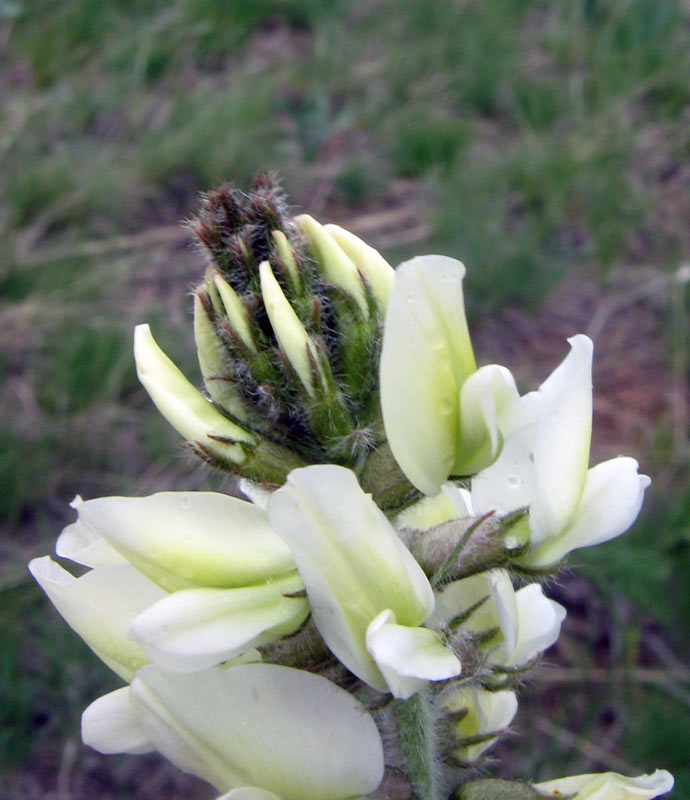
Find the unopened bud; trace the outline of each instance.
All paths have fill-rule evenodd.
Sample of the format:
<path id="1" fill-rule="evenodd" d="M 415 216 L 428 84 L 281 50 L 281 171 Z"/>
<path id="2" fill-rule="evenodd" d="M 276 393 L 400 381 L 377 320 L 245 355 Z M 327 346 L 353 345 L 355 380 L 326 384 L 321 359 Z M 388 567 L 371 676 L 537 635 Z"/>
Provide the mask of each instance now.
<path id="1" fill-rule="evenodd" d="M 197 291 L 194 298 L 194 334 L 198 359 L 206 390 L 214 403 L 227 410 L 238 420 L 245 421 L 247 417 L 247 408 L 235 383 L 228 376 L 227 353 L 211 319 L 212 310 L 210 297 L 202 289 Z"/>
<path id="2" fill-rule="evenodd" d="M 371 288 L 381 313 L 385 313 L 395 274 L 393 269 L 378 251 L 347 230 L 335 224 L 326 224 L 324 229 L 335 241 L 359 271 Z"/>
<path id="3" fill-rule="evenodd" d="M 210 465 L 231 470 L 257 481 L 279 484 L 283 482 L 291 470 L 305 464 L 297 454 L 238 425 L 223 414 L 192 385 L 155 342 L 147 324 L 135 327 L 134 354 L 139 378 L 159 410 L 168 421 L 188 443 L 193 451 Z"/>
<path id="4" fill-rule="evenodd" d="M 281 230 L 274 230 L 271 235 L 274 243 L 279 261 L 285 272 L 292 289 L 294 293 L 299 293 L 301 288 L 301 281 L 299 272 L 294 253 L 286 236 Z"/>
<path id="5" fill-rule="evenodd" d="M 306 239 L 317 262 L 318 267 L 326 279 L 343 291 L 354 300 L 360 312 L 365 319 L 369 317 L 369 308 L 363 284 L 356 267 L 329 233 L 315 220 L 310 216 L 305 214 L 297 216 L 295 220 Z"/>
<path id="6" fill-rule="evenodd" d="M 213 276 L 213 281 L 222 301 L 227 318 L 233 330 L 250 352 L 256 352 L 256 346 L 251 333 L 248 314 L 246 307 L 242 302 L 235 291 L 218 273 Z"/>
<path id="7" fill-rule="evenodd" d="M 211 452 L 221 460 L 240 465 L 246 460 L 246 450 L 244 446 L 257 444 L 257 438 L 221 414 L 186 378 L 156 343 L 148 325 L 144 324 L 135 327 L 134 354 L 139 378 L 159 410 L 176 430 L 189 442 Z"/>
<path id="8" fill-rule="evenodd" d="M 268 261 L 264 261 L 260 266 L 261 288 L 265 307 L 273 329 L 281 349 L 299 377 L 308 395 L 313 398 L 316 393 L 314 377 L 314 371 L 321 373 L 319 360 L 314 345 L 296 314 L 286 298 L 272 271 Z"/>

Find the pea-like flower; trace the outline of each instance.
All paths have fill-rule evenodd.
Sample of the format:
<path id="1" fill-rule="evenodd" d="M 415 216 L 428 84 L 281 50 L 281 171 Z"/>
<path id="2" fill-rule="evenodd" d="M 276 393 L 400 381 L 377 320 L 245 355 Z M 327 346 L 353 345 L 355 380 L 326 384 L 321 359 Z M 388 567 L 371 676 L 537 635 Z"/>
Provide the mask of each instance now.
<path id="1" fill-rule="evenodd" d="M 638 463 L 630 457 L 613 458 L 588 469 L 592 420 L 592 341 L 583 334 L 570 338 L 571 352 L 539 388 L 521 399 L 537 420 L 507 441 L 498 460 L 473 478 L 471 500 L 474 512 L 479 514 L 493 510 L 502 513 L 529 506 L 528 529 L 522 532 L 529 545 L 527 552 L 517 560 L 527 568 L 547 568 L 559 563 L 571 550 L 604 542 L 624 532 L 638 516 L 649 477 L 638 474 Z"/>
<path id="2" fill-rule="evenodd" d="M 314 621 L 329 648 L 344 665 L 369 685 L 381 691 L 390 691 L 398 698 L 410 698 L 426 681 L 447 679 L 460 673 L 460 662 L 434 631 L 422 626 L 434 609 L 434 594 L 427 578 L 382 512 L 359 486 L 354 473 L 341 467 L 323 465 L 297 470 L 291 473 L 285 486 L 273 494 L 269 502 L 268 517 L 273 528 L 289 545 L 306 589 Z"/>
<path id="3" fill-rule="evenodd" d="M 264 511 L 250 503 L 217 493 L 162 493 L 142 498 L 113 497 L 74 503 L 80 518 L 64 530 L 57 543 L 57 554 L 93 569 L 77 579 L 46 556 L 31 562 L 31 572 L 64 617 L 101 658 L 127 681 L 148 659 L 168 670 L 187 672 L 200 670 L 236 657 L 249 650 L 274 641 L 299 629 L 310 613 L 303 586 L 287 546 L 270 528 Z"/>
<path id="4" fill-rule="evenodd" d="M 170 675 L 151 666 L 140 669 L 131 685 L 97 699 L 85 711 L 82 718 L 82 740 L 102 753 L 140 753 L 157 750 L 184 771 L 200 776 L 235 800 L 345 800 L 372 793 L 383 777 L 383 751 L 380 735 L 372 719 L 354 697 L 324 678 L 301 670 L 270 664 L 252 664 L 210 669 L 194 675 Z"/>
<path id="5" fill-rule="evenodd" d="M 512 670 L 528 666 L 539 654 L 547 649 L 557 640 L 566 612 L 561 605 L 545 597 L 541 586 L 534 582 L 515 591 L 508 571 L 497 569 L 484 572 L 450 583 L 437 593 L 436 607 L 429 624 L 439 627 L 452 629 L 474 636 L 488 664 L 498 669 L 505 668 Z"/>
<path id="6" fill-rule="evenodd" d="M 653 773 L 630 778 L 616 773 L 588 774 L 557 779 L 533 785 L 540 795 L 547 798 L 568 798 L 572 800 L 641 800 L 645 798 L 655 798 L 672 790 L 674 783 L 673 777 L 665 770 L 657 770 Z"/>
<path id="7" fill-rule="evenodd" d="M 426 495 L 435 495 L 449 476 L 470 476 L 492 463 L 500 453 L 504 439 L 527 422 L 527 413 L 520 400 L 513 377 L 505 367 L 494 365 L 477 368 L 465 316 L 462 282 L 465 274 L 465 265 L 448 257 L 432 255 L 412 259 L 397 267 L 386 316 L 380 371 L 382 409 L 387 439 L 396 460 L 410 481 Z"/>
<path id="8" fill-rule="evenodd" d="M 495 742 L 502 731 L 509 726 L 517 711 L 517 699 L 515 693 L 509 690 L 489 691 L 473 685 L 461 686 L 451 685 L 441 697 L 442 708 L 453 717 L 453 733 L 457 742 L 451 753 L 462 764 L 469 764 L 475 761 Z"/>

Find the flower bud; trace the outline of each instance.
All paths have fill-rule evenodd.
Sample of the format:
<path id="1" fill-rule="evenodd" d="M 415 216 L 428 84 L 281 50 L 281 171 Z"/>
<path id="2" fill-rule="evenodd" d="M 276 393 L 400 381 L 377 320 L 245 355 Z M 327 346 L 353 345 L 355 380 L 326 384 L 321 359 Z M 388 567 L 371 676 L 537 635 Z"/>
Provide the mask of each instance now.
<path id="1" fill-rule="evenodd" d="M 210 450 L 220 458 L 240 466 L 246 458 L 246 452 L 242 445 L 254 445 L 257 440 L 255 436 L 227 419 L 192 386 L 173 363 L 157 345 L 147 324 L 135 326 L 134 353 L 139 378 L 159 410 L 179 433 L 187 440 Z"/>
<path id="2" fill-rule="evenodd" d="M 332 238 L 345 254 L 356 266 L 362 276 L 371 288 L 381 313 L 385 313 L 394 279 L 394 270 L 378 252 L 349 231 L 337 225 L 327 224 L 324 229 Z"/>
<path id="3" fill-rule="evenodd" d="M 316 261 L 317 267 L 326 279 L 339 288 L 354 300 L 364 318 L 368 318 L 370 311 L 361 276 L 354 264 L 343 251 L 332 236 L 315 220 L 310 216 L 305 214 L 297 216 L 295 220 L 306 240 Z"/>
<path id="4" fill-rule="evenodd" d="M 261 287 L 264 304 L 280 347 L 300 379 L 308 395 L 313 398 L 316 392 L 315 382 L 325 382 L 319 362 L 318 354 L 314 345 L 292 307 L 290 305 L 274 276 L 269 262 L 265 261 L 260 264 Z"/>
<path id="5" fill-rule="evenodd" d="M 249 318 L 246 306 L 244 305 L 235 291 L 218 273 L 213 273 L 213 280 L 222 301 L 226 316 L 231 328 L 250 352 L 256 352 L 256 346 L 251 332 Z"/>
<path id="6" fill-rule="evenodd" d="M 289 467 L 301 465 L 297 454 L 245 429 L 225 416 L 192 385 L 158 346 L 147 324 L 135 326 L 134 353 L 139 379 L 161 413 L 187 441 L 194 452 L 210 464 L 235 470 L 258 481 L 273 481 L 280 478 Z M 207 366 L 215 356 L 201 356 Z M 206 345 L 208 339 L 200 336 L 200 340 Z"/>
<path id="7" fill-rule="evenodd" d="M 194 295 L 194 335 L 198 359 L 206 390 L 212 401 L 219 407 L 231 412 L 234 418 L 246 423 L 248 415 L 241 393 L 235 382 L 221 378 L 227 371 L 227 358 L 220 339 L 211 320 L 208 305 L 211 301 L 209 296 L 201 290 Z"/>
<path id="8" fill-rule="evenodd" d="M 142 344 L 137 349 L 143 381 L 161 411 L 207 463 L 265 484 L 281 485 L 291 470 L 309 463 L 339 463 L 355 469 L 366 487 L 386 509 L 403 506 L 415 492 L 389 452 L 382 423 L 378 387 L 378 367 L 385 309 L 393 270 L 375 250 L 336 226 L 331 233 L 309 216 L 291 217 L 277 183 L 269 176 L 260 176 L 247 196 L 223 186 L 205 196 L 198 217 L 189 224 L 208 259 L 205 279 L 195 292 L 195 337 L 208 403 L 167 360 L 154 381 L 145 368 Z M 155 360 L 166 358 L 158 351 Z"/>
<path id="9" fill-rule="evenodd" d="M 464 686 L 455 686 L 451 685 L 441 698 L 441 706 L 446 713 L 451 714 L 454 720 L 453 731 L 459 746 L 452 751 L 454 756 L 461 764 L 469 764 L 476 761 L 484 751 L 494 743 L 500 734 L 511 722 L 517 711 L 517 699 L 514 692 L 505 690 L 490 691 L 470 685 Z"/>
<path id="10" fill-rule="evenodd" d="M 283 231 L 275 229 L 272 233 L 272 237 L 275 248 L 275 256 L 274 260 L 281 266 L 286 276 L 292 290 L 295 295 L 301 294 L 302 284 L 300 273 L 295 256 L 287 237 Z"/>

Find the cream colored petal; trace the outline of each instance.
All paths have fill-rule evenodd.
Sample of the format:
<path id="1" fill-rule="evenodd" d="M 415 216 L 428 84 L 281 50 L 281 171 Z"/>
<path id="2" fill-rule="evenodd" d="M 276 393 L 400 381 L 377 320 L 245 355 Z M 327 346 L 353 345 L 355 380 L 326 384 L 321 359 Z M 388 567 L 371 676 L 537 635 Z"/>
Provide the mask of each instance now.
<path id="1" fill-rule="evenodd" d="M 441 702 L 444 709 L 455 713 L 466 712 L 454 726 L 454 731 L 459 740 L 470 740 L 475 737 L 498 733 L 509 725 L 517 712 L 517 699 L 514 692 L 505 690 L 490 692 L 475 686 L 467 686 L 455 687 L 451 684 L 448 690 L 442 694 Z M 496 741 L 495 737 L 476 743 L 465 744 L 453 751 L 462 761 L 473 762 Z"/>
<path id="2" fill-rule="evenodd" d="M 225 794 L 215 800 L 282 800 L 277 795 L 257 787 L 241 787 Z"/>
<path id="3" fill-rule="evenodd" d="M 536 495 L 534 472 L 534 442 L 536 435 L 536 427 L 531 427 L 513 436 L 505 442 L 500 455 L 496 461 L 473 477 L 471 485 L 471 501 L 474 512 L 481 515 L 493 511 L 502 515 L 521 508 L 530 506 Z"/>
<path id="4" fill-rule="evenodd" d="M 245 460 L 245 453 L 242 447 L 231 442 L 256 443 L 256 437 L 222 415 L 185 377 L 154 341 L 148 324 L 137 325 L 134 334 L 134 353 L 139 379 L 160 412 L 183 438 L 192 443 L 197 442 L 212 449 L 231 462 L 239 464 Z"/>
<path id="5" fill-rule="evenodd" d="M 488 657 L 489 663 L 504 663 L 508 654 L 514 649 L 517 638 L 517 607 L 512 583 L 506 570 L 491 570 L 449 583 L 437 594 L 436 607 L 427 624 L 431 627 L 445 628 L 450 625 L 457 626 L 456 620 L 465 617 L 459 624 L 462 630 L 475 636 L 484 636 L 494 630 L 496 634 L 482 644 L 489 652 Z"/>
<path id="6" fill-rule="evenodd" d="M 591 340 L 582 334 L 568 339 L 572 351 L 540 388 L 544 403 L 535 443 L 534 456 L 534 468 L 536 495 L 530 511 L 530 526 L 533 542 L 537 544 L 559 534 L 566 528 L 580 501 L 587 476 L 592 422 L 592 366 L 593 346 Z"/>
<path id="7" fill-rule="evenodd" d="M 383 754 L 381 740 L 373 720 L 352 696 L 323 677 L 278 665 L 256 664 L 213 669 L 192 675 L 171 675 L 149 667 L 140 671 L 131 687 L 133 704 L 140 715 L 145 731 L 162 754 L 183 770 L 199 775 L 222 791 L 255 786 L 287 800 L 341 800 L 375 791 L 383 776 Z"/>
<path id="8" fill-rule="evenodd" d="M 445 483 L 438 494 L 432 497 L 425 497 L 398 515 L 395 521 L 395 526 L 398 530 L 405 528 L 423 531 L 452 520 L 465 517 L 471 515 L 471 502 L 469 492 L 450 483 Z"/>
<path id="9" fill-rule="evenodd" d="M 494 663 L 498 663 L 497 658 L 503 663 L 510 653 L 514 652 L 518 641 L 518 606 L 514 589 L 509 574 L 506 570 L 495 569 L 487 573 L 488 582 L 491 588 L 491 601 L 496 609 L 502 636 L 502 640 L 495 653 L 490 654 L 488 659 Z"/>
<path id="10" fill-rule="evenodd" d="M 450 648 L 446 647 L 434 631 L 421 627 L 407 627 L 396 624 L 395 616 L 391 610 L 383 610 L 368 626 L 366 637 L 367 649 L 383 675 L 393 696 L 399 699 L 407 699 L 422 688 L 428 681 L 445 680 L 458 675 L 461 669 L 460 661 Z"/>
<path id="11" fill-rule="evenodd" d="M 541 585 L 531 584 L 522 588 L 515 593 L 515 599 L 517 604 L 518 634 L 514 648 L 510 651 L 506 666 L 521 666 L 527 664 L 538 655 L 548 649 L 558 638 L 561 626 L 566 614 L 565 608 L 544 596 Z"/>
<path id="12" fill-rule="evenodd" d="M 249 649 L 267 644 L 293 632 L 301 626 L 310 612 L 306 597 L 293 596 L 304 588 L 299 576 L 295 573 L 290 577 L 251 587 L 224 590 L 203 588 L 178 591 L 158 602 L 139 615 L 130 625 L 129 632 L 156 666 L 172 672 L 197 672 L 238 656 Z"/>
<path id="13" fill-rule="evenodd" d="M 385 313 L 393 283 L 395 272 L 388 262 L 372 247 L 350 232 L 340 226 L 332 224 L 326 224 L 323 228 L 336 242 L 364 277 L 371 288 L 381 313 Z"/>
<path id="14" fill-rule="evenodd" d="M 288 546 L 270 529 L 265 513 L 255 505 L 223 494 L 207 492 L 165 492 L 141 498 L 111 497 L 86 501 L 78 507 L 81 522 L 95 533 L 102 536 L 142 572 L 170 591 L 195 586 L 228 588 L 253 584 L 295 569 Z"/>
<path id="15" fill-rule="evenodd" d="M 82 714 L 81 726 L 83 743 L 104 754 L 140 754 L 154 751 L 155 747 L 143 730 L 139 716 L 130 704 L 130 687 L 124 687 L 100 697 L 89 705 Z"/>
<path id="16" fill-rule="evenodd" d="M 642 775 L 631 778 L 614 773 L 588 774 L 573 776 L 535 784 L 534 788 L 548 798 L 571 797 L 575 800 L 640 800 L 644 798 L 654 798 L 671 791 L 675 782 L 672 775 L 665 770 L 657 770 L 650 775 Z"/>
<path id="17" fill-rule="evenodd" d="M 395 458 L 410 481 L 426 495 L 436 495 L 450 473 L 456 460 L 460 431 L 459 397 L 462 384 L 476 369 L 464 311 L 462 283 L 466 268 L 459 262 L 442 256 L 424 256 L 404 263 L 397 268 L 386 316 L 380 369 L 382 409 L 387 438 Z"/>
<path id="18" fill-rule="evenodd" d="M 647 476 L 638 474 L 638 462 L 628 457 L 619 457 L 601 463 L 590 469 L 587 474 L 585 486 L 578 509 L 564 532 L 558 537 L 550 538 L 520 559 L 525 565 L 538 567 L 556 564 L 571 551 L 581 547 L 592 546 L 609 540 L 625 532 L 636 519 L 641 507 L 645 490 L 651 483 Z"/>
<path id="19" fill-rule="evenodd" d="M 506 368 L 496 365 L 487 365 L 470 375 L 460 389 L 460 430 L 452 473 L 459 476 L 473 475 L 495 461 L 503 446 L 504 438 L 527 426 L 531 416 L 520 398 L 513 376 Z"/>
<path id="20" fill-rule="evenodd" d="M 332 652 L 353 672 L 376 689 L 385 690 L 386 684 L 366 648 L 365 635 L 370 622 L 383 610 L 391 608 L 400 624 L 414 626 L 421 624 L 433 610 L 433 593 L 426 576 L 371 498 L 362 491 L 353 472 L 338 466 L 320 465 L 292 471 L 286 484 L 271 497 L 268 514 L 272 526 L 289 544 L 307 590 L 314 621 Z"/>
<path id="21" fill-rule="evenodd" d="M 69 559 L 79 564 L 93 568 L 125 563 L 124 557 L 96 532 L 78 520 L 63 529 L 56 542 L 56 554 L 61 557 Z M 76 511 L 83 502 L 81 497 L 77 496 L 70 504 Z"/>
<path id="22" fill-rule="evenodd" d="M 310 216 L 305 214 L 296 216 L 295 220 L 311 249 L 318 266 L 327 280 L 350 296 L 357 304 L 364 318 L 369 318 L 369 310 L 363 285 L 357 268 L 329 233 L 325 230 L 323 226 Z"/>
<path id="23" fill-rule="evenodd" d="M 107 665 L 126 681 L 130 681 L 138 668 L 149 662 L 139 645 L 127 638 L 127 629 L 131 621 L 140 613 L 164 597 L 166 593 L 130 566 L 125 564 L 104 567 L 88 572 L 77 579 L 47 556 L 32 560 L 28 566 L 33 576 L 68 624 Z"/>
<path id="24" fill-rule="evenodd" d="M 443 629 L 454 623 L 459 617 L 465 617 L 461 626 L 464 631 L 473 634 L 482 634 L 500 627 L 497 611 L 491 599 L 491 586 L 487 571 L 466 578 L 448 583 L 436 592 L 436 602 L 434 611 L 426 623 L 430 627 Z"/>
<path id="25" fill-rule="evenodd" d="M 256 506 L 265 511 L 268 507 L 268 503 L 273 491 L 265 488 L 260 484 L 245 478 L 241 478 L 238 482 L 238 487 L 242 493 Z"/>
<path id="26" fill-rule="evenodd" d="M 261 285 L 263 301 L 273 329 L 281 349 L 292 366 L 310 397 L 315 397 L 313 369 L 318 363 L 316 350 L 300 320 L 285 296 L 272 271 L 268 261 L 263 261 L 260 266 Z"/>

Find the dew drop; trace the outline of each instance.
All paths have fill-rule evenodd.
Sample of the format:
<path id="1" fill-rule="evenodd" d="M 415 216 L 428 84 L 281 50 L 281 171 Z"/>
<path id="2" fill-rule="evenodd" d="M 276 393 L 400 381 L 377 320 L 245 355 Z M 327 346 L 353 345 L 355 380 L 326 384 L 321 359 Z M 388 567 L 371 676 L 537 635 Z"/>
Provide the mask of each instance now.
<path id="1" fill-rule="evenodd" d="M 516 475 L 509 475 L 507 478 L 508 485 L 514 488 L 518 486 L 520 484 L 520 480 L 518 476 Z"/>

